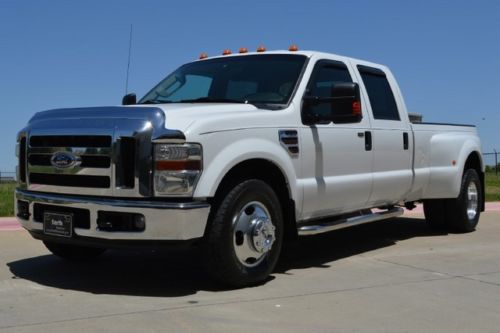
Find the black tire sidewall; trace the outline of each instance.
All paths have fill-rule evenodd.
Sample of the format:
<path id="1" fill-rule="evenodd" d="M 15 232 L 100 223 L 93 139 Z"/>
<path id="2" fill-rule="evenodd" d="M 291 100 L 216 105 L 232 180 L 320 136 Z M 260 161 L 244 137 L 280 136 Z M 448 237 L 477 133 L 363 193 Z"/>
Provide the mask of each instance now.
<path id="1" fill-rule="evenodd" d="M 482 200 L 482 188 L 480 180 L 478 175 L 476 171 L 471 169 L 465 171 L 463 178 L 460 194 L 456 201 L 456 207 L 449 207 L 457 213 L 454 217 L 453 221 L 455 225 L 455 229 L 460 232 L 469 232 L 474 231 L 479 221 L 480 215 L 480 207 Z M 478 205 L 476 211 L 476 216 L 471 220 L 468 216 L 467 211 L 468 195 L 467 191 L 469 186 L 471 182 L 475 183 L 477 191 L 478 199 Z"/>
<path id="2" fill-rule="evenodd" d="M 212 225 L 209 231 L 208 238 L 212 252 L 215 258 L 210 258 L 212 265 L 208 268 L 219 281 L 235 286 L 251 285 L 263 281 L 271 273 L 275 266 L 280 254 L 283 237 L 283 220 L 281 208 L 279 200 L 272 188 L 261 180 L 252 179 L 242 182 L 229 191 L 219 206 L 212 222 Z M 251 267 L 243 265 L 237 258 L 234 247 L 233 230 L 234 232 L 233 220 L 234 216 L 239 213 L 244 206 L 253 201 L 257 201 L 264 205 L 270 214 L 272 222 L 276 229 L 275 231 L 276 239 L 271 250 L 266 256 L 258 265 Z"/>

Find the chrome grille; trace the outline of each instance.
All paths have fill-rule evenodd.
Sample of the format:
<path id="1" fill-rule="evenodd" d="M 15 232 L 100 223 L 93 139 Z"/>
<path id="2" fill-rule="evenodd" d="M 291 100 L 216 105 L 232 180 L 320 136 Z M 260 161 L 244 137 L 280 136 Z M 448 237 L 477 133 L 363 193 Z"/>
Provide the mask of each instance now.
<path id="1" fill-rule="evenodd" d="M 111 187 L 112 171 L 112 136 L 63 135 L 59 136 L 51 136 L 53 135 L 42 136 L 38 135 L 29 137 L 27 156 L 28 166 L 28 178 L 30 187 L 35 186 L 39 188 L 45 186 L 109 189 Z M 53 165 L 52 160 L 56 154 L 63 152 L 67 153 L 78 158 L 79 163 L 66 168 L 63 168 Z M 52 191 L 51 187 L 46 190 Z"/>
<path id="2" fill-rule="evenodd" d="M 185 141 L 185 136 L 181 131 L 167 129 L 165 125 L 165 114 L 161 109 L 154 107 L 96 107 L 92 108 L 58 109 L 37 113 L 18 134 L 20 156 L 18 170 L 25 178 L 20 177 L 20 188 L 30 191 L 65 194 L 73 194 L 93 196 L 109 196 L 127 198 L 141 198 L 153 196 L 152 175 L 153 165 L 152 159 L 153 141 L 158 140 L 168 140 Z M 70 159 L 66 165 L 65 159 Z"/>

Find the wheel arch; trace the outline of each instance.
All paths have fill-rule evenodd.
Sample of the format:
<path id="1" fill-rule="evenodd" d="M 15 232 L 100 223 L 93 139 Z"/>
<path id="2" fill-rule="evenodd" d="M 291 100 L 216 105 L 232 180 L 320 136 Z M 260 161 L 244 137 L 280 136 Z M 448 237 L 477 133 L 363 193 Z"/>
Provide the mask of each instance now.
<path id="1" fill-rule="evenodd" d="M 243 181 L 250 179 L 258 179 L 269 185 L 277 195 L 281 206 L 285 231 L 284 235 L 286 240 L 294 240 L 297 236 L 295 206 L 295 200 L 293 199 L 289 181 L 284 171 L 274 162 L 263 158 L 253 158 L 239 162 L 227 171 L 218 185 L 214 196 L 208 200 L 213 208 L 210 214 L 209 223 L 210 224 L 214 213 L 225 195 L 235 186 Z"/>
<path id="2" fill-rule="evenodd" d="M 481 197 L 482 199 L 480 203 L 481 207 L 481 211 L 485 211 L 485 175 L 483 169 L 484 168 L 482 159 L 480 153 L 476 151 L 472 151 L 468 156 L 465 162 L 462 174 L 462 178 L 466 170 L 471 169 L 475 170 L 480 178 L 481 184 L 481 190 L 482 194 Z"/>

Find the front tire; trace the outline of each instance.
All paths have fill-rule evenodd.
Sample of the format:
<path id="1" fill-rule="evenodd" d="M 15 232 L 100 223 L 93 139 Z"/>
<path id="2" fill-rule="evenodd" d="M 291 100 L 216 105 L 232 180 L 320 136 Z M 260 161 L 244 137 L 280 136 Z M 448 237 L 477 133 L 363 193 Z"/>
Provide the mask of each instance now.
<path id="1" fill-rule="evenodd" d="M 43 243 L 50 252 L 59 257 L 67 260 L 74 261 L 86 261 L 94 258 L 102 254 L 106 250 L 101 248 L 86 247 L 67 244 L 59 243 L 48 241 L 44 241 Z"/>
<path id="2" fill-rule="evenodd" d="M 223 197 L 214 214 L 209 228 L 205 236 L 206 245 L 204 253 L 208 272 L 214 280 L 232 287 L 242 287 L 256 284 L 265 281 L 276 265 L 281 250 L 283 237 L 283 218 L 279 199 L 271 187 L 261 180 L 251 179 L 242 182 L 234 187 Z"/>

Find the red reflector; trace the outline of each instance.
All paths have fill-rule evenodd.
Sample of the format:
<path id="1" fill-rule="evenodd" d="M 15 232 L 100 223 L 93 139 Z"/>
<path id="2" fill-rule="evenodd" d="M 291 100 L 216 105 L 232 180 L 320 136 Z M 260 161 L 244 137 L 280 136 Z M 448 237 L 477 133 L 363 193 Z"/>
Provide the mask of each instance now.
<path id="1" fill-rule="evenodd" d="M 201 170 L 201 161 L 197 160 L 183 160 L 179 161 L 157 161 L 155 165 L 157 171 L 158 170 L 162 171 L 169 170 L 175 171 L 190 170 Z"/>
<path id="2" fill-rule="evenodd" d="M 352 107 L 352 111 L 353 115 L 361 115 L 361 103 L 359 102 L 353 102 Z"/>

